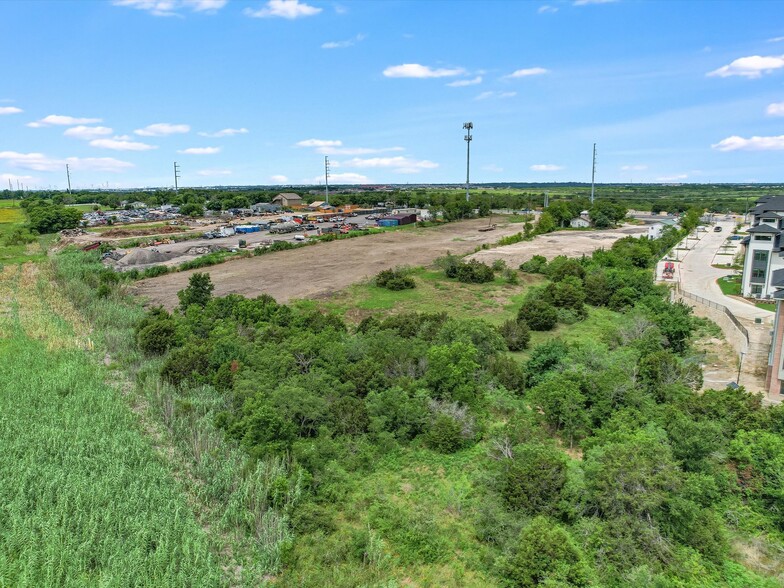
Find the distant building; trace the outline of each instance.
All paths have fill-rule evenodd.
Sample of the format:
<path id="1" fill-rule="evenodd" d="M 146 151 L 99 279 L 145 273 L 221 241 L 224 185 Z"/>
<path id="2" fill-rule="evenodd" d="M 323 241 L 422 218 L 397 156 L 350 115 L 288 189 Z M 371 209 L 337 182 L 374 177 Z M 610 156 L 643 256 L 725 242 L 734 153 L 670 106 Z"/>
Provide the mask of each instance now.
<path id="1" fill-rule="evenodd" d="M 666 227 L 673 227 L 677 225 L 677 221 L 670 219 L 663 219 L 652 224 L 648 226 L 648 231 L 647 235 L 648 239 L 657 239 L 661 237 L 663 232 Z"/>
<path id="2" fill-rule="evenodd" d="M 287 207 L 298 206 L 303 204 L 302 199 L 298 194 L 294 193 L 281 193 L 273 198 L 272 202 L 278 204 L 282 207 Z"/>
<path id="3" fill-rule="evenodd" d="M 323 201 L 315 201 L 306 206 L 308 209 L 314 211 L 323 211 L 334 210 L 333 206 Z"/>
<path id="4" fill-rule="evenodd" d="M 260 203 L 253 204 L 251 208 L 254 214 L 258 214 L 269 213 L 277 212 L 281 210 L 281 206 L 272 203 L 258 202 Z"/>
<path id="5" fill-rule="evenodd" d="M 570 228 L 588 228 L 592 226 L 592 223 L 590 219 L 587 215 L 585 216 L 581 215 L 570 220 Z"/>

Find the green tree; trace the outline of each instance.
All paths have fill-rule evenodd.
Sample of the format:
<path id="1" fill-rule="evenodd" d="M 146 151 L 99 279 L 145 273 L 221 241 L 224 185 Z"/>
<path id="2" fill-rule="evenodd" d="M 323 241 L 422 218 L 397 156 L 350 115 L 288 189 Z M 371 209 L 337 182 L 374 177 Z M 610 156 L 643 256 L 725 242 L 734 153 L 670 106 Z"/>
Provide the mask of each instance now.
<path id="1" fill-rule="evenodd" d="M 189 284 L 187 288 L 178 292 L 178 296 L 180 303 L 180 308 L 183 312 L 191 305 L 206 306 L 212 297 L 212 293 L 214 287 L 209 274 L 196 272 L 189 277 Z"/>
<path id="2" fill-rule="evenodd" d="M 552 444 L 534 442 L 516 446 L 512 452 L 511 458 L 502 460 L 499 478 L 499 491 L 508 508 L 524 512 L 531 515 L 554 514 L 557 510 L 562 491 L 567 479 L 567 466 L 568 458 Z"/>
<path id="3" fill-rule="evenodd" d="M 502 559 L 499 566 L 502 575 L 514 588 L 535 588 L 539 586 L 568 587 L 585 587 L 591 585 L 591 571 L 580 549 L 566 530 L 544 517 L 535 517 L 520 534 L 512 554 Z"/>
<path id="4" fill-rule="evenodd" d="M 532 331 L 548 331 L 554 328 L 558 320 L 557 310 L 546 300 L 539 297 L 526 299 L 518 312 L 518 320 L 526 323 Z"/>

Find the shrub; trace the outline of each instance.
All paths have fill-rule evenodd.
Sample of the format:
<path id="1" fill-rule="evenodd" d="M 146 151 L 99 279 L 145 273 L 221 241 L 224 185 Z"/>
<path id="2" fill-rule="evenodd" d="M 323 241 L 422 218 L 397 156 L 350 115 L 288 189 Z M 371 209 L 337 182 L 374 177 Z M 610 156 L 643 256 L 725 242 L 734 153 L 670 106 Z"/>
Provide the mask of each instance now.
<path id="1" fill-rule="evenodd" d="M 142 279 L 151 278 L 166 274 L 168 273 L 169 269 L 167 266 L 160 265 L 156 265 L 145 269 L 142 273 L 141 276 Z"/>
<path id="2" fill-rule="evenodd" d="M 172 346 L 175 340 L 176 326 L 174 321 L 166 312 L 166 316 L 150 322 L 138 331 L 136 338 L 137 344 L 142 351 L 147 354 L 163 354 Z"/>
<path id="3" fill-rule="evenodd" d="M 497 259 L 493 261 L 492 266 L 491 266 L 494 272 L 500 272 L 504 271 L 507 267 L 506 262 L 501 259 Z"/>
<path id="4" fill-rule="evenodd" d="M 547 301 L 540 298 L 529 298 L 523 304 L 518 313 L 518 320 L 526 323 L 531 330 L 538 331 L 548 331 L 552 329 L 556 326 L 558 319 L 558 314 L 556 309 Z"/>
<path id="5" fill-rule="evenodd" d="M 434 420 L 425 435 L 426 444 L 433 449 L 443 453 L 452 453 L 462 448 L 475 435 L 475 420 L 469 412 L 467 407 L 454 402 L 430 400 L 430 408 Z"/>
<path id="6" fill-rule="evenodd" d="M 566 482 L 567 474 L 567 457 L 554 446 L 537 443 L 529 443 L 515 447 L 512 458 L 502 461 L 503 470 L 500 479 L 500 492 L 508 508 L 531 514 L 553 513 L 557 508 L 561 492 Z"/>
<path id="7" fill-rule="evenodd" d="M 484 283 L 493 281 L 494 277 L 493 268 L 484 263 L 472 260 L 467 263 L 460 264 L 457 268 L 456 277 L 458 281 L 465 283 Z"/>
<path id="8" fill-rule="evenodd" d="M 543 273 L 546 271 L 548 262 L 544 256 L 539 255 L 535 255 L 532 259 L 521 264 L 519 269 L 528 273 Z"/>
<path id="9" fill-rule="evenodd" d="M 529 325 L 523 321 L 510 319 L 506 321 L 498 328 L 500 333 L 503 337 L 510 351 L 520 351 L 526 349 L 529 343 L 531 335 Z"/>
<path id="10" fill-rule="evenodd" d="M 503 271 L 503 276 L 505 281 L 510 284 L 515 285 L 519 283 L 519 277 L 517 271 L 510 268 L 508 268 Z"/>
<path id="11" fill-rule="evenodd" d="M 374 279 L 376 286 L 388 289 L 394 291 L 398 291 L 406 289 L 413 289 L 416 285 L 413 279 L 408 274 L 407 270 L 399 268 L 380 271 Z"/>

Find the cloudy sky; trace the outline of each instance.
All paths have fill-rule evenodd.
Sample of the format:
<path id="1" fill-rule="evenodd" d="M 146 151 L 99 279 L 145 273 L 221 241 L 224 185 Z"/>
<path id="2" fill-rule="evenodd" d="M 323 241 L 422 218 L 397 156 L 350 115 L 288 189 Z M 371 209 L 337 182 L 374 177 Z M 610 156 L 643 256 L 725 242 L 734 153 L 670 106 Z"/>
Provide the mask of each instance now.
<path id="1" fill-rule="evenodd" d="M 74 187 L 171 186 L 173 161 L 180 163 L 183 185 L 297 184 L 323 181 L 324 155 L 330 156 L 333 183 L 463 182 L 465 177 L 464 121 L 474 122 L 470 176 L 477 181 L 589 181 L 592 144 L 598 143 L 598 182 L 777 182 L 784 178 L 784 2 L 647 2 L 640 0 L 549 0 L 541 2 L 286 0 L 141 0 L 32 2 L 8 0 L 0 3 L 0 72 L 0 188 L 18 182 L 29 187 L 65 187 L 65 164 L 70 165 Z"/>

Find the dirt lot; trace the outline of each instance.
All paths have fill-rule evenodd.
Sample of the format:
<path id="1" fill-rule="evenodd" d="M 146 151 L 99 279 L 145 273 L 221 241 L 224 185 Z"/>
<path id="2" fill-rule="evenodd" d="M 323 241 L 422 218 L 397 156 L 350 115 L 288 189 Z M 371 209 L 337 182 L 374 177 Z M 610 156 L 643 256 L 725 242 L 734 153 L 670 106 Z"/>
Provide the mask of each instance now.
<path id="1" fill-rule="evenodd" d="M 490 264 L 497 259 L 505 261 L 509 267 L 517 267 L 522 263 L 529 260 L 536 255 L 541 255 L 549 259 L 559 255 L 565 255 L 571 257 L 579 257 L 584 254 L 589 254 L 595 250 L 603 247 L 608 248 L 618 239 L 629 235 L 638 236 L 647 233 L 647 226 L 628 226 L 613 230 L 591 231 L 561 231 L 537 237 L 532 241 L 520 243 L 478 252 L 468 257 Z"/>
<path id="2" fill-rule="evenodd" d="M 202 269 L 176 273 L 142 281 L 137 284 L 135 292 L 144 297 L 152 304 L 161 304 L 171 309 L 177 304 L 176 292 L 187 286 L 190 275 L 196 270 L 209 273 L 215 286 L 214 295 L 220 296 L 234 292 L 251 298 L 266 292 L 282 303 L 294 298 L 312 298 L 330 294 L 371 276 L 382 270 L 400 265 L 425 266 L 447 253 L 466 254 L 482 244 L 495 242 L 503 236 L 515 234 L 523 228 L 520 224 L 500 224 L 495 231 L 479 232 L 480 227 L 486 226 L 487 220 L 478 219 L 449 224 L 436 228 L 416 228 L 337 241 L 230 262 Z M 513 249 L 522 261 L 537 253 L 551 257 L 560 253 L 575 256 L 590 252 L 601 246 L 608 246 L 616 239 L 629 234 L 638 234 L 645 231 L 644 226 L 630 229 L 584 233 L 567 232 L 561 235 L 548 235 L 529 242 L 483 252 L 483 260 L 489 261 L 503 255 L 505 249 Z M 509 263 L 519 265 L 510 258 Z"/>

